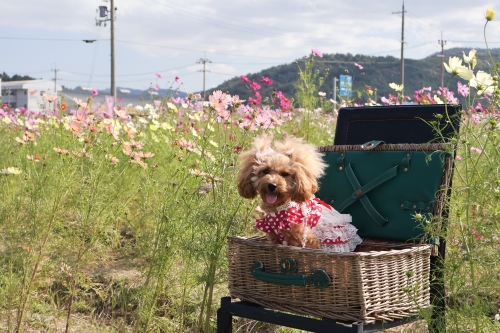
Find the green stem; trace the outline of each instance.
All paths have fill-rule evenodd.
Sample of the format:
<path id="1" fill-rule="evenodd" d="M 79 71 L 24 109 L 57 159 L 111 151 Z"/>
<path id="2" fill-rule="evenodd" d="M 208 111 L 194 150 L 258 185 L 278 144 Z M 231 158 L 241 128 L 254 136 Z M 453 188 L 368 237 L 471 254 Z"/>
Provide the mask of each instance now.
<path id="1" fill-rule="evenodd" d="M 492 55 L 491 56 L 491 51 L 488 45 L 486 34 L 486 27 L 489 21 L 487 20 L 484 26 L 484 38 L 485 42 L 489 57 L 490 57 L 491 62 L 491 66 L 495 65 L 494 64 L 494 61 Z"/>

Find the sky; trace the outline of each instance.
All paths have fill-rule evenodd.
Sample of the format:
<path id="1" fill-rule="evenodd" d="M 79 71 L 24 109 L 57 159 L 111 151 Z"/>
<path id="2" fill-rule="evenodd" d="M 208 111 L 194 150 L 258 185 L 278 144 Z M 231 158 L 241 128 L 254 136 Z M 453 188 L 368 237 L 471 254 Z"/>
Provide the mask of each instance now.
<path id="1" fill-rule="evenodd" d="M 157 84 L 162 88 L 172 87 L 187 92 L 201 91 L 203 87 L 203 66 L 199 61 L 206 59 L 206 90 L 234 77 L 256 72 L 274 66 L 291 63 L 310 54 L 313 47 L 324 53 L 347 53 L 380 56 L 401 57 L 402 0 L 138 0 L 114 0 L 116 11 L 115 34 L 116 86 L 145 90 Z M 111 6 L 110 0 L 29 0 L 13 1 L 1 0 L 0 39 L 0 72 L 30 76 L 41 79 L 53 80 L 57 72 L 57 83 L 70 88 L 81 86 L 102 90 L 110 87 L 111 60 L 110 24 L 96 26 L 97 10 L 98 6 Z M 484 48 L 484 17 L 488 7 L 499 13 L 494 21 L 488 23 L 486 34 L 490 48 L 500 47 L 500 3 L 496 0 L 405 0 L 404 24 L 405 58 L 421 59 L 442 50 L 438 40 L 446 40 L 445 48 L 460 47 L 473 47 Z M 87 44 L 82 40 L 96 40 Z M 174 82 L 177 75 L 181 84 Z M 163 78 L 157 78 L 156 73 L 160 73 Z"/>

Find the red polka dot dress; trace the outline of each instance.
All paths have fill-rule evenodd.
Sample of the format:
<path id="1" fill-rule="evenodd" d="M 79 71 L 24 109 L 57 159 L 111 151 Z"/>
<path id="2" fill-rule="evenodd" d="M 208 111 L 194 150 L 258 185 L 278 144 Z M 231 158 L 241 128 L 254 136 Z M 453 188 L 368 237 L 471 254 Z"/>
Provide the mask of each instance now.
<path id="1" fill-rule="evenodd" d="M 285 240 L 280 230 L 290 230 L 290 223 L 300 224 L 306 222 L 308 226 L 321 242 L 323 249 L 333 252 L 346 252 L 353 251 L 357 245 L 362 242 L 361 238 L 357 235 L 357 229 L 351 224 L 352 218 L 349 214 L 341 214 L 330 206 L 322 201 L 314 197 L 309 200 L 301 204 L 294 202 L 278 207 L 277 213 L 267 214 L 264 218 L 256 220 L 256 228 L 267 233 L 275 233 L 282 242 Z"/>

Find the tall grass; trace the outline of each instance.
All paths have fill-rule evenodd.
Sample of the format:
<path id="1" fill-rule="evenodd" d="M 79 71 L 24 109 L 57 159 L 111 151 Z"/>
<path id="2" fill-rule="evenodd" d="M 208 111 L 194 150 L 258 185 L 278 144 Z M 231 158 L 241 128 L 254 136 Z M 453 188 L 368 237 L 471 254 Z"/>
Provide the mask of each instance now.
<path id="1" fill-rule="evenodd" d="M 241 199 L 236 190 L 237 159 L 239 152 L 248 148 L 254 135 L 265 132 L 278 138 L 288 134 L 300 136 L 317 145 L 333 144 L 336 116 L 321 109 L 323 99 L 318 94 L 326 76 L 314 71 L 312 57 L 300 71 L 294 110 L 287 112 L 257 103 L 230 102 L 219 94 L 231 113 L 216 106 L 220 100 L 207 105 L 192 94 L 185 98 L 166 98 L 160 103 L 112 109 L 79 101 L 74 107 L 50 104 L 45 116 L 4 107 L 0 112 L 0 329 L 9 332 L 80 330 L 82 320 L 107 332 L 212 332 L 215 327 L 215 312 L 220 297 L 227 295 L 227 235 L 255 235 L 253 224 L 255 203 Z M 488 95 L 481 94 L 466 81 L 471 94 L 462 100 L 461 128 L 453 140 L 458 149 L 446 230 L 432 230 L 448 243 L 444 269 L 446 319 L 437 330 L 452 332 L 499 332 L 500 303 L 499 270 L 500 204 L 500 135 L 498 121 L 499 101 L 498 78 L 499 64 L 490 59 L 491 67 Z M 421 102 L 438 102 L 418 95 Z"/>

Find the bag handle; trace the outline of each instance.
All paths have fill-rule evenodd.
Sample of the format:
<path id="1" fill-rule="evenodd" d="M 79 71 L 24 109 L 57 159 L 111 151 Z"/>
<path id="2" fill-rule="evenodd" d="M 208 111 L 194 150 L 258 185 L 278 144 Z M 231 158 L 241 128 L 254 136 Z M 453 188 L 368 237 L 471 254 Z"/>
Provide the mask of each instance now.
<path id="1" fill-rule="evenodd" d="M 299 274 L 295 275 L 279 274 L 269 273 L 264 271 L 264 267 L 263 262 L 257 261 L 250 267 L 250 271 L 253 277 L 258 280 L 264 282 L 282 285 L 295 286 L 307 286 L 312 284 L 318 289 L 323 289 L 327 287 L 330 283 L 331 279 L 325 271 L 321 269 L 318 269 L 311 274 L 303 275 Z M 281 259 L 282 264 L 284 260 L 291 260 L 289 259 Z"/>
<path id="2" fill-rule="evenodd" d="M 383 141 L 377 140 L 373 140 L 368 142 L 367 142 L 361 145 L 361 148 L 364 150 L 371 150 L 375 148 L 376 147 L 381 144 L 385 144 L 385 142 Z"/>

